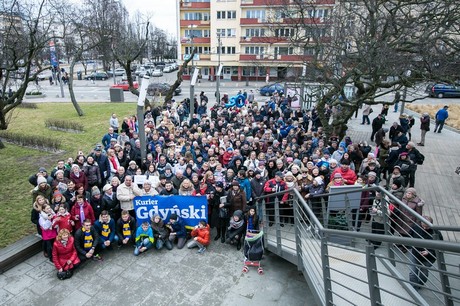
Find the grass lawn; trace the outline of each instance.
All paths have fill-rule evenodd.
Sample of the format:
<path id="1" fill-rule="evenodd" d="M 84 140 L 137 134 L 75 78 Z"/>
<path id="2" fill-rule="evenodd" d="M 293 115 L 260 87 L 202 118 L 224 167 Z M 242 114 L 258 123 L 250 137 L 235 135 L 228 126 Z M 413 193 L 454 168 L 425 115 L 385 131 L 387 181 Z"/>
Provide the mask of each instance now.
<path id="1" fill-rule="evenodd" d="M 433 120 L 436 113 L 439 109 L 443 107 L 443 105 L 418 104 L 410 104 L 405 107 L 420 114 L 428 113 Z M 449 114 L 449 118 L 447 119 L 445 124 L 460 130 L 460 105 L 456 104 L 450 104 L 448 110 Z"/>
<path id="2" fill-rule="evenodd" d="M 0 208 L 2 212 L 0 216 L 0 249 L 31 233 L 35 233 L 35 227 L 30 220 L 30 214 L 32 207 L 31 191 L 33 187 L 28 181 L 28 177 L 37 172 L 39 167 L 44 166 L 50 174 L 58 159 L 75 158 L 77 151 L 81 150 L 86 153 L 90 151 L 96 143 L 101 142 L 101 138 L 107 131 L 111 114 L 115 112 L 119 118 L 120 126 L 124 117 L 136 113 L 136 103 L 80 103 L 85 115 L 79 118 L 71 103 L 38 103 L 38 109 L 15 108 L 8 131 L 16 132 L 28 135 L 44 135 L 62 140 L 63 153 L 50 153 L 4 143 L 7 148 L 0 150 L 0 180 L 2 188 L 0 188 Z M 77 134 L 60 131 L 51 130 L 45 127 L 45 121 L 50 118 L 80 122 L 84 127 L 84 132 Z"/>

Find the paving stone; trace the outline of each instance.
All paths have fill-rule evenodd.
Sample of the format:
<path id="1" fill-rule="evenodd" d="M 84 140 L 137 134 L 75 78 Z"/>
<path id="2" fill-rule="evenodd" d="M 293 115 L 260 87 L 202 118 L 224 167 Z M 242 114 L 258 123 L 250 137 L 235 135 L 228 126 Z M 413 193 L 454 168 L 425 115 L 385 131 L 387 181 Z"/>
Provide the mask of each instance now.
<path id="1" fill-rule="evenodd" d="M 11 276 L 24 274 L 31 270 L 33 267 L 33 266 L 24 262 L 22 262 L 22 263 L 3 273 L 3 275 L 7 276 L 7 277 Z"/>
<path id="2" fill-rule="evenodd" d="M 0 288 L 0 304 L 6 303 L 8 300 L 14 297 L 14 294 L 11 293 L 5 290 Z"/>
<path id="3" fill-rule="evenodd" d="M 78 290 L 75 290 L 69 295 L 64 298 L 57 303 L 56 305 L 69 306 L 73 306 L 84 305 L 91 297 Z"/>
<path id="4" fill-rule="evenodd" d="M 12 306 L 22 306 L 39 305 L 36 303 L 37 295 L 34 293 L 29 289 L 25 289 L 20 293 L 19 294 L 14 296 L 3 304 L 1 305 Z"/>
<path id="5" fill-rule="evenodd" d="M 7 284 L 2 288 L 4 289 L 15 295 L 19 294 L 21 291 L 27 288 L 32 285 L 35 281 L 34 279 L 24 274 L 19 276 L 19 274 L 15 276 L 11 276 L 7 278 Z"/>
<path id="6" fill-rule="evenodd" d="M 26 275 L 27 275 L 37 280 L 41 279 L 51 274 L 55 274 L 56 269 L 54 265 L 49 260 L 45 260 L 26 273 Z"/>

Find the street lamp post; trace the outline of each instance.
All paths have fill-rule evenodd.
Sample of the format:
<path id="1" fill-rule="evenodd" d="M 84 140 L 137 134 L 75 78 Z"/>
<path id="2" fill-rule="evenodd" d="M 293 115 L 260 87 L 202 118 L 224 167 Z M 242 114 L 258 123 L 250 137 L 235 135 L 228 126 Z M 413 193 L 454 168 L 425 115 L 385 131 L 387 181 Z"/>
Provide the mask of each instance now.
<path id="1" fill-rule="evenodd" d="M 188 28 L 191 29 L 189 34 L 191 45 L 190 56 L 192 56 L 192 66 L 190 70 L 190 83 L 191 81 L 190 90 L 190 121 L 193 117 L 194 109 L 194 84 L 192 84 L 193 80 L 193 74 L 195 69 L 194 60 L 194 46 L 193 39 L 194 37 L 193 32 L 193 28 L 197 28 L 197 25 L 188 25 Z"/>
<path id="2" fill-rule="evenodd" d="M 221 65 L 221 61 L 220 63 L 221 57 L 221 38 L 220 33 L 217 34 L 218 40 L 218 48 L 217 46 L 218 52 L 218 65 L 216 75 L 216 103 L 219 104 L 220 102 L 220 81 Z"/>
<path id="3" fill-rule="evenodd" d="M 146 157 L 146 139 L 144 121 L 144 105 L 147 92 L 147 90 L 149 82 L 149 77 L 144 75 L 139 92 L 139 94 L 137 106 L 137 115 L 139 122 L 139 138 L 140 142 L 141 160 L 144 160 Z"/>

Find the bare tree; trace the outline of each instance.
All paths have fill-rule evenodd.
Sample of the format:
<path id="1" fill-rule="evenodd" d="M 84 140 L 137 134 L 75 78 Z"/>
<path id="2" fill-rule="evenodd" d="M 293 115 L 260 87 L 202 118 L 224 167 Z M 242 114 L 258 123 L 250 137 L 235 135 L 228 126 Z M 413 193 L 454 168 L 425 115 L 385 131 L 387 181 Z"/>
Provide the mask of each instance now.
<path id="1" fill-rule="evenodd" d="M 38 74 L 46 68 L 42 66 L 43 58 L 42 59 L 43 51 L 48 45 L 49 41 L 49 25 L 41 20 L 50 18 L 53 14 L 52 10 L 45 6 L 45 0 L 39 2 L 33 1 L 12 1 L 0 3 L 0 13 L 2 21 L 2 28 L 0 31 L 0 80 L 1 84 L 0 93 L 0 130 L 7 130 L 9 123 L 9 116 L 14 109 L 21 104 L 26 93 L 28 85 L 35 80 Z M 14 82 L 17 86 L 14 91 L 12 87 Z"/>
<path id="2" fill-rule="evenodd" d="M 376 105 L 382 103 L 392 104 L 396 101 L 386 101 L 383 97 L 401 90 L 404 87 L 412 87 L 425 81 L 434 80 L 452 81 L 458 78 L 458 48 L 460 8 L 455 0 L 440 0 L 386 1 L 382 0 L 360 1 L 338 1 L 333 10 L 302 0 L 287 1 L 280 0 L 272 4 L 282 13 L 283 23 L 276 23 L 277 27 L 290 29 L 289 44 L 303 60 L 307 72 L 306 77 L 310 80 L 319 81 L 327 85 L 316 106 L 327 136 L 335 135 L 343 137 L 347 129 L 347 122 L 362 104 Z M 340 109 L 330 122 L 325 113 L 326 105 Z M 356 87 L 356 94 L 351 98 L 346 97 L 344 90 L 347 84 Z"/>

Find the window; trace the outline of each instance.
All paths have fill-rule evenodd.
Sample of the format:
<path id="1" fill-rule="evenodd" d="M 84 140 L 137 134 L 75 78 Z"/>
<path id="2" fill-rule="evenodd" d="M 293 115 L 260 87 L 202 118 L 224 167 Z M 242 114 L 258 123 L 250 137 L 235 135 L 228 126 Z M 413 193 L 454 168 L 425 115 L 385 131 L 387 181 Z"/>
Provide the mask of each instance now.
<path id="1" fill-rule="evenodd" d="M 254 47 L 246 47 L 245 50 L 245 54 L 251 54 L 262 55 L 264 52 L 264 47 L 260 47 L 256 46 Z"/>
<path id="2" fill-rule="evenodd" d="M 210 30 L 203 30 L 203 37 L 210 37 Z"/>
<path id="3" fill-rule="evenodd" d="M 278 37 L 290 37 L 294 36 L 294 29 L 288 28 L 282 28 L 278 29 L 275 29 L 275 36 Z"/>
<path id="4" fill-rule="evenodd" d="M 185 13 L 184 14 L 184 20 L 203 20 L 203 15 L 202 13 L 192 12 L 187 12 Z M 209 19 L 209 14 L 207 13 L 204 14 L 207 15 L 208 15 L 208 21 Z"/>
<path id="5" fill-rule="evenodd" d="M 312 47 L 306 47 L 305 49 L 304 47 L 304 51 L 303 54 L 308 56 L 312 56 L 316 54 L 316 49 Z"/>
<path id="6" fill-rule="evenodd" d="M 275 47 L 275 58 L 277 58 L 277 55 L 292 55 L 294 53 L 293 49 L 294 51 L 293 47 Z"/>
<path id="7" fill-rule="evenodd" d="M 225 19 L 226 17 L 225 11 L 217 11 L 217 19 Z"/>
<path id="8" fill-rule="evenodd" d="M 251 29 L 246 29 L 246 37 L 264 37 L 265 35 L 265 29 L 255 28 L 249 28 Z"/>
<path id="9" fill-rule="evenodd" d="M 209 13 L 203 13 L 203 19 L 201 20 L 206 21 L 210 21 L 210 17 Z"/>
<path id="10" fill-rule="evenodd" d="M 236 11 L 227 11 L 227 19 L 236 19 Z"/>
<path id="11" fill-rule="evenodd" d="M 235 54 L 236 52 L 236 48 L 234 47 L 227 47 L 227 51 L 226 54 Z"/>
<path id="12" fill-rule="evenodd" d="M 227 37 L 235 37 L 236 35 L 236 29 L 227 29 Z"/>
<path id="13" fill-rule="evenodd" d="M 255 18 L 265 20 L 265 11 L 263 10 L 249 10 L 247 11 L 246 12 L 246 18 Z"/>
<path id="14" fill-rule="evenodd" d="M 309 9 L 308 12 L 308 16 L 310 16 L 310 18 L 327 18 L 329 15 L 329 9 Z"/>
<path id="15" fill-rule="evenodd" d="M 225 37 L 226 33 L 226 29 L 217 29 L 216 31 L 218 36 Z"/>
<path id="16" fill-rule="evenodd" d="M 203 37 L 202 30 L 185 30 L 185 37 Z"/>

